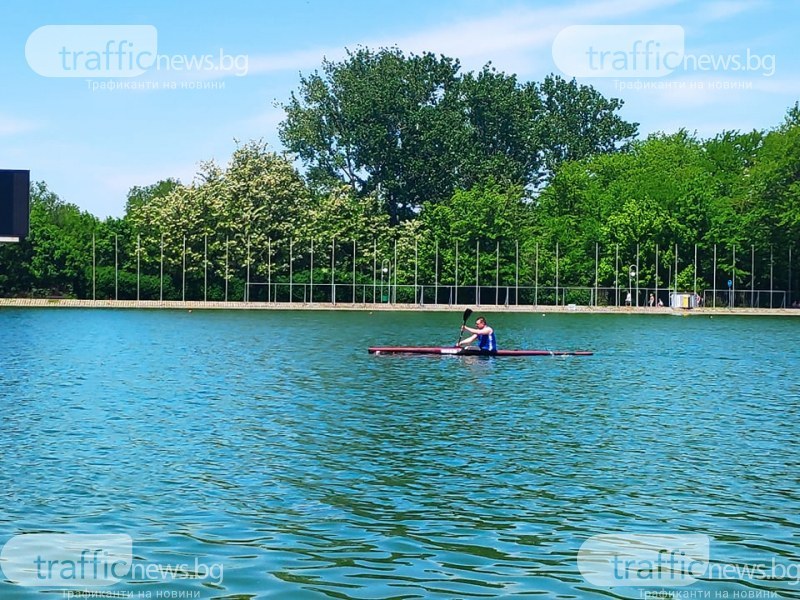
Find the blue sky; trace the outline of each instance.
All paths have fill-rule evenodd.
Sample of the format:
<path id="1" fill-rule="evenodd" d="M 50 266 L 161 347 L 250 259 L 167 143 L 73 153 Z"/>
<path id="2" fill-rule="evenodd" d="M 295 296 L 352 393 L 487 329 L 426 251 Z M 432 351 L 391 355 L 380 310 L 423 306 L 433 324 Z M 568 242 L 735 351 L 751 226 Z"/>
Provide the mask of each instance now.
<path id="1" fill-rule="evenodd" d="M 603 44 L 611 71 L 581 73 L 577 80 L 625 101 L 622 117 L 640 123 L 640 135 L 685 128 L 705 137 L 724 130 L 768 129 L 780 123 L 788 109 L 800 98 L 800 66 L 796 38 L 800 2 L 779 0 L 587 0 L 580 2 L 541 0 L 405 0 L 401 2 L 297 0 L 246 0 L 177 2 L 149 1 L 128 2 L 13 0 L 5 2 L 0 31 L 2 90 L 0 94 L 0 168 L 30 169 L 32 180 L 44 180 L 57 195 L 100 217 L 123 215 L 127 190 L 172 176 L 191 183 L 201 161 L 227 162 L 238 140 L 261 139 L 281 151 L 276 129 L 284 114 L 275 104 L 286 101 L 298 85 L 299 75 L 319 68 L 322 58 L 341 59 L 346 48 L 396 46 L 407 52 L 431 51 L 460 59 L 464 70 L 477 70 L 487 62 L 524 80 L 540 80 L 552 72 L 571 77 L 560 68 Z M 86 30 L 77 26 L 144 26 L 157 34 L 157 55 L 167 57 L 229 56 L 231 69 L 223 73 L 206 69 L 149 69 L 135 77 L 110 77 L 99 70 L 86 77 L 53 77 L 33 70 L 44 39 L 78 43 Z M 664 32 L 681 33 L 684 60 L 660 78 L 632 69 L 666 54 L 670 43 Z M 636 47 L 629 34 L 647 34 Z M 623 35 L 602 26 L 624 26 Z M 67 26 L 32 34 L 47 25 Z M 746 67 L 733 68 L 732 56 Z M 130 86 L 108 90 L 108 83 Z"/>

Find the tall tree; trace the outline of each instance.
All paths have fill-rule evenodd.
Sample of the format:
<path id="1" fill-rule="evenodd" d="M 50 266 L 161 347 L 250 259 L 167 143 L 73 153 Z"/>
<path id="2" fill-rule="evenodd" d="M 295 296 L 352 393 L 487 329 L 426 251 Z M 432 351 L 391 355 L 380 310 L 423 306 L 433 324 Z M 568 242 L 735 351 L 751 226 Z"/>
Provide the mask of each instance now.
<path id="1" fill-rule="evenodd" d="M 157 183 L 145 186 L 135 186 L 129 190 L 126 202 L 125 213 L 127 213 L 138 209 L 142 206 L 158 198 L 162 198 L 166 196 L 175 189 L 181 185 L 180 181 L 172 178 L 158 181 Z"/>
<path id="2" fill-rule="evenodd" d="M 469 189 L 481 182 L 490 180 L 506 182 L 511 185 L 525 186 L 538 180 L 542 169 L 541 127 L 540 120 L 543 113 L 543 106 L 537 85 L 533 83 L 520 84 L 514 75 L 506 75 L 487 65 L 477 74 L 467 73 L 461 79 L 459 86 L 459 98 L 465 121 L 466 132 L 465 141 L 461 146 L 462 167 L 459 172 L 461 176 L 457 184 L 461 189 Z"/>
<path id="3" fill-rule="evenodd" d="M 458 145 L 444 133 L 454 129 L 456 113 L 446 110 L 452 88 L 457 82 L 458 61 L 428 53 L 406 57 L 399 49 L 372 50 L 361 48 L 353 52 L 348 51 L 347 59 L 340 63 L 323 60 L 322 72 L 301 78 L 300 89 L 284 107 L 288 116 L 279 129 L 283 143 L 309 165 L 311 179 L 338 178 L 362 195 L 377 193 L 393 223 L 410 216 L 412 210 L 431 195 L 449 194 L 450 175 L 458 152 Z"/>
<path id="4" fill-rule="evenodd" d="M 647 140 L 635 143 L 629 152 L 610 155 L 598 155 L 589 159 L 564 163 L 541 196 L 537 211 L 537 220 L 541 236 L 547 246 L 553 247 L 558 241 L 563 252 L 569 255 L 569 265 L 564 267 L 565 274 L 574 276 L 575 282 L 586 285 L 594 279 L 593 266 L 597 243 L 600 251 L 599 278 L 604 285 L 627 280 L 627 267 L 639 258 L 646 257 L 640 265 L 639 281 L 651 285 L 656 282 L 652 263 L 658 244 L 660 264 L 673 265 L 676 243 L 684 270 L 691 263 L 685 258 L 693 255 L 694 244 L 702 240 L 709 227 L 710 213 L 716 193 L 713 169 L 700 142 L 683 130 L 671 135 L 652 135 Z M 662 269 L 658 276 L 662 286 L 667 269 Z M 570 275 L 569 268 L 576 270 Z"/>
<path id="5" fill-rule="evenodd" d="M 539 123 L 542 141 L 542 150 L 545 166 L 549 173 L 555 172 L 562 163 L 586 158 L 595 154 L 607 153 L 626 148 L 636 135 L 638 124 L 624 121 L 618 114 L 623 104 L 622 100 L 615 98 L 606 98 L 591 86 L 579 85 L 575 80 L 567 81 L 558 76 L 551 75 L 546 77 L 540 88 L 543 114 Z"/>
<path id="6" fill-rule="evenodd" d="M 242 272 L 250 264 L 252 277 L 263 276 L 288 253 L 289 238 L 299 231 L 307 216 L 308 190 L 296 170 L 285 158 L 269 151 L 263 143 L 254 141 L 237 148 L 225 169 L 212 162 L 203 163 L 197 182 L 190 186 L 177 185 L 166 195 L 154 195 L 146 202 L 132 205 L 127 219 L 138 233 L 142 233 L 142 261 L 152 267 L 158 263 L 162 239 L 165 250 L 164 261 L 167 269 L 175 277 L 181 273 L 184 261 L 188 273 L 198 284 L 207 271 L 218 279 L 230 272 Z"/>
<path id="7" fill-rule="evenodd" d="M 397 49 L 351 51 L 343 62 L 323 61 L 323 70 L 301 78 L 299 90 L 284 107 L 287 116 L 280 126 L 281 141 L 308 165 L 310 179 L 336 178 L 350 185 L 360 195 L 377 193 L 393 223 L 414 217 L 425 202 L 445 202 L 457 189 L 468 189 L 489 178 L 530 189 L 536 188 L 565 160 L 577 160 L 595 153 L 614 151 L 628 143 L 636 133 L 636 125 L 626 122 L 617 114 L 623 102 L 602 97 L 595 89 L 550 76 L 542 84 L 524 83 L 487 65 L 479 73 L 460 74 L 458 60 L 428 54 L 407 56 Z"/>

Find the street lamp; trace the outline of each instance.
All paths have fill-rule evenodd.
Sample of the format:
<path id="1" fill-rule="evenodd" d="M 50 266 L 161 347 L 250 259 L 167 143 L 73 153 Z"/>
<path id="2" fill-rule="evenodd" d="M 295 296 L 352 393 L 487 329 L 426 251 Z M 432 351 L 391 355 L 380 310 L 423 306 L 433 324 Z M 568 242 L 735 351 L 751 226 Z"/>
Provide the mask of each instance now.
<path id="1" fill-rule="evenodd" d="M 383 259 L 381 265 L 381 298 L 382 302 L 384 301 L 383 288 L 384 275 L 388 276 L 387 277 L 387 284 L 390 290 L 390 286 L 389 269 L 390 261 L 387 259 Z M 388 293 L 386 298 L 388 302 Z"/>
<path id="2" fill-rule="evenodd" d="M 636 278 L 637 274 L 636 267 L 635 265 L 629 265 L 629 286 L 628 299 L 632 298 L 632 280 Z M 638 305 L 638 295 L 636 304 Z"/>

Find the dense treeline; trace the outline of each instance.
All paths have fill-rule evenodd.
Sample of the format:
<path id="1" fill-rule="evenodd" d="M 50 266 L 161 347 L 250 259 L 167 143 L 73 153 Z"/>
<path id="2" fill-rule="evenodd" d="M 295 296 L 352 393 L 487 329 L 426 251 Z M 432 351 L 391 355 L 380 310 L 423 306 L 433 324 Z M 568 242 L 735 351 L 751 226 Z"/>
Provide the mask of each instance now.
<path id="1" fill-rule="evenodd" d="M 290 154 L 275 153 L 256 140 L 239 146 L 226 166 L 204 162 L 195 181 L 187 186 L 172 179 L 130 190 L 124 217 L 100 220 L 63 201 L 42 182 L 32 185 L 30 236 L 21 243 L 0 246 L 0 295 L 64 295 L 86 298 L 240 299 L 246 297 L 245 282 L 323 281 L 369 285 L 390 262 L 394 281 L 468 285 L 531 284 L 593 287 L 629 286 L 629 265 L 637 264 L 640 285 L 704 289 L 732 277 L 737 288 L 797 290 L 798 274 L 791 257 L 800 229 L 800 107 L 790 108 L 784 122 L 768 132 L 724 132 L 705 140 L 685 131 L 636 139 L 636 126 L 619 118 L 620 100 L 604 98 L 591 88 L 550 76 L 541 83 L 523 83 L 488 66 L 480 72 L 462 74 L 457 61 L 432 55 L 410 56 L 393 50 L 358 50 L 339 63 L 324 62 L 322 72 L 301 79 L 300 90 L 288 101 L 280 135 Z M 306 165 L 302 176 L 290 159 L 295 155 Z"/>
<path id="2" fill-rule="evenodd" d="M 461 74 L 458 60 L 426 54 L 407 57 L 398 49 L 371 50 L 359 49 L 341 63 L 323 62 L 323 73 L 301 78 L 300 90 L 284 107 L 287 117 L 280 127 L 282 143 L 306 163 L 310 180 L 315 183 L 344 182 L 360 197 L 374 193 L 394 224 L 414 217 L 423 204 L 446 201 L 458 190 L 470 189 L 491 178 L 510 185 L 537 188 L 564 162 L 622 148 L 636 136 L 636 125 L 623 121 L 617 113 L 622 104 L 618 99 L 607 99 L 592 88 L 549 75 L 542 83 L 517 81 L 515 76 L 498 72 L 488 64 L 481 72 Z"/>

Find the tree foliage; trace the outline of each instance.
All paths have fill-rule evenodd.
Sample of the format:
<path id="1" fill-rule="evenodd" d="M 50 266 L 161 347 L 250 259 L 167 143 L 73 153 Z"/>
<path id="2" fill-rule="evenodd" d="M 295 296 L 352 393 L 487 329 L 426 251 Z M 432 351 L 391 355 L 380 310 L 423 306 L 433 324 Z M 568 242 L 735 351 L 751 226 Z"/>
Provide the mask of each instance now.
<path id="1" fill-rule="evenodd" d="M 563 162 L 618 149 L 634 137 L 637 125 L 624 122 L 617 114 L 623 102 L 606 99 L 593 89 L 550 75 L 542 84 L 524 83 L 487 65 L 478 73 L 460 73 L 459 61 L 429 53 L 407 56 L 397 48 L 374 51 L 360 47 L 341 62 L 324 61 L 321 72 L 302 77 L 299 89 L 284 107 L 287 116 L 279 128 L 282 142 L 306 164 L 311 180 L 336 179 L 350 185 L 357 195 L 377 194 L 393 224 L 413 218 L 424 203 L 445 201 L 458 190 L 468 189 L 489 178 L 533 189 Z"/>

